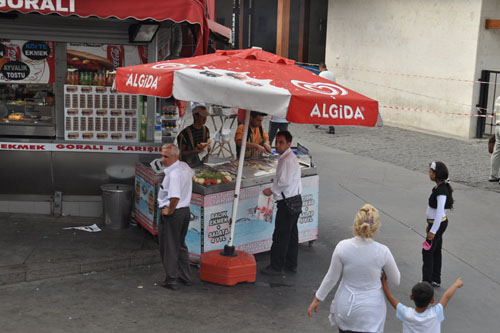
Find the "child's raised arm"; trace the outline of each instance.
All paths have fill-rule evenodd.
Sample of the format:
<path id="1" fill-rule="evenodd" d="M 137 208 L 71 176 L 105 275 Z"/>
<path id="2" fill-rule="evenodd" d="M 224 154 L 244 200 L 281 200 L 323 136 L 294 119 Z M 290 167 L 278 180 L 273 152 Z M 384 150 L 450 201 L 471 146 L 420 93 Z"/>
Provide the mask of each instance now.
<path id="1" fill-rule="evenodd" d="M 399 301 L 395 298 L 393 297 L 387 282 L 387 278 L 385 272 L 382 272 L 381 280 L 384 292 L 387 299 L 392 306 L 396 309 L 396 308 L 399 303 Z"/>
<path id="2" fill-rule="evenodd" d="M 439 303 L 442 304 L 443 308 L 445 308 L 448 302 L 454 294 L 459 287 L 460 289 L 463 285 L 462 279 L 460 278 L 458 278 L 446 291 L 443 295 Z"/>

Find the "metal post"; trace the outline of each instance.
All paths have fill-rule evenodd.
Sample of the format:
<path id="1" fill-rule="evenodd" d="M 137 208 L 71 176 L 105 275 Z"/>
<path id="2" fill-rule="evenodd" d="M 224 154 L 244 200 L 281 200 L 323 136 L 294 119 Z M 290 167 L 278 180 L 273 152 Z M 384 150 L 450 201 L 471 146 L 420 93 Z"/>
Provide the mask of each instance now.
<path id="1" fill-rule="evenodd" d="M 56 216 L 61 216 L 62 214 L 62 192 L 58 191 L 55 191 L 53 198 L 53 215 Z"/>
<path id="2" fill-rule="evenodd" d="M 239 200 L 240 191 L 242 174 L 246 148 L 249 126 L 250 114 L 250 110 L 246 110 L 245 114 L 244 129 L 243 137 L 242 141 L 237 174 L 233 205 L 232 212 L 232 216 L 230 222 L 231 230 L 229 240 L 227 245 L 225 245 L 223 255 L 228 256 L 234 256 L 234 251 L 233 240 L 236 223 L 237 212 Z"/>

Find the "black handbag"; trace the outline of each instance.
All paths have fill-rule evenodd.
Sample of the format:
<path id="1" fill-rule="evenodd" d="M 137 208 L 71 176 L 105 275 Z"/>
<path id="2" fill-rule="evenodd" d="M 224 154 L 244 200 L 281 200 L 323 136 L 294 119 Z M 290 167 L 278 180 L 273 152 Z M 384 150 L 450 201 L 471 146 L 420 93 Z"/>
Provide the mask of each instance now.
<path id="1" fill-rule="evenodd" d="M 288 214 L 292 215 L 299 214 L 302 212 L 302 198 L 300 194 L 297 195 L 292 197 L 286 198 L 283 192 L 282 191 L 282 195 L 284 199 L 284 201 L 287 207 L 287 210 Z"/>

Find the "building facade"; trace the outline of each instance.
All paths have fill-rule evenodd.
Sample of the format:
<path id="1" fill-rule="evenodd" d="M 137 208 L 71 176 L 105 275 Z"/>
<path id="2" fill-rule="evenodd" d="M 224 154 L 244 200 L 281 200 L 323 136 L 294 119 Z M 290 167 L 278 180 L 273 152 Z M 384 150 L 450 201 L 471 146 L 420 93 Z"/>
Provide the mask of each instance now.
<path id="1" fill-rule="evenodd" d="M 500 94 L 496 80 L 496 71 L 500 71 L 500 31 L 496 29 L 487 29 L 485 25 L 487 19 L 500 18 L 500 1 L 496 0 L 397 0 L 368 1 L 364 0 L 329 0 L 326 45 L 326 64 L 335 74 L 339 83 L 379 101 L 380 111 L 385 124 L 409 129 L 462 138 L 480 137 L 483 133 L 491 133 L 493 121 L 492 115 L 493 101 Z M 492 74 L 488 83 L 480 82 L 484 70 Z M 482 108 L 478 111 L 489 117 L 477 117 L 479 103 Z M 486 85 L 486 89 L 481 93 L 481 85 Z M 478 118 L 480 127 L 478 131 Z"/>

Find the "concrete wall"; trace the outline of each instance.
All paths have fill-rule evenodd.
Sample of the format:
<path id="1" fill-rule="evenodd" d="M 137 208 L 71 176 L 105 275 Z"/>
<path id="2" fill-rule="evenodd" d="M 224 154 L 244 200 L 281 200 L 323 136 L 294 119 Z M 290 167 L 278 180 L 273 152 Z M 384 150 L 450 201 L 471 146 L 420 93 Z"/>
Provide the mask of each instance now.
<path id="1" fill-rule="evenodd" d="M 335 71 L 337 82 L 379 101 L 381 114 L 386 124 L 440 134 L 468 138 L 474 135 L 471 117 L 457 114 L 462 113 L 470 114 L 475 113 L 474 82 L 459 82 L 459 80 L 473 81 L 476 77 L 476 60 L 479 29 L 481 22 L 481 0 L 379 0 L 375 1 L 357 0 L 329 0 L 327 31 L 326 62 L 329 69 Z M 391 109 L 383 106 L 403 107 L 434 112 L 423 112 Z M 422 76 L 430 76 L 444 79 L 430 79 Z M 409 76 L 390 73 L 403 73 Z"/>

